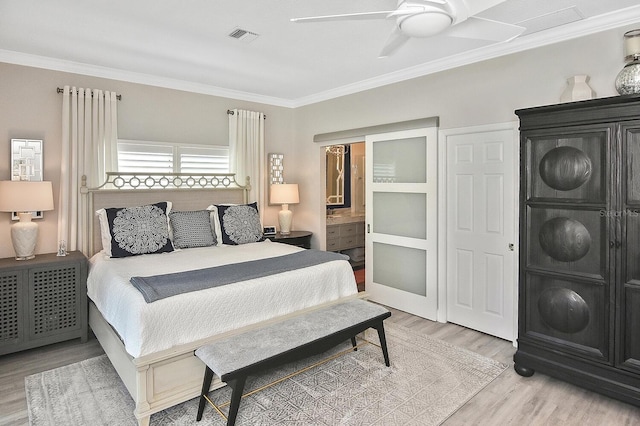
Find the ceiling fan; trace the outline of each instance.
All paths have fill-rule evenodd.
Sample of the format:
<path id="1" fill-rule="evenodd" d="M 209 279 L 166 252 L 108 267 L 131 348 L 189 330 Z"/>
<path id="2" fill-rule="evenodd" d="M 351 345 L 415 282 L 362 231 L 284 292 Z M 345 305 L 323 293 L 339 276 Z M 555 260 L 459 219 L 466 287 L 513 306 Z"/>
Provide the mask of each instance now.
<path id="1" fill-rule="evenodd" d="M 511 40 L 521 34 L 526 29 L 523 27 L 473 16 L 506 0 L 399 0 L 396 10 L 353 13 L 308 17 L 292 18 L 291 21 L 299 23 L 346 20 L 385 19 L 394 19 L 396 24 L 394 29 L 381 51 L 379 57 L 387 57 L 395 52 L 412 37 L 424 38 L 439 34 L 451 37 L 486 40 L 497 42 L 503 42 Z"/>

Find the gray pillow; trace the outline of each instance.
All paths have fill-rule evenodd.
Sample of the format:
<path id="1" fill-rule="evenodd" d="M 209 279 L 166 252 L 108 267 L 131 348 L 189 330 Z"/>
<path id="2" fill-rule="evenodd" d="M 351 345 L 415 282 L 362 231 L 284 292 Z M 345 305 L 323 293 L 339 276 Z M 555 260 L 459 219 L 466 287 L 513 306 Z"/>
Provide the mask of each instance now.
<path id="1" fill-rule="evenodd" d="M 216 244 L 216 239 L 212 230 L 210 216 L 211 212 L 207 210 L 201 210 L 199 211 L 174 211 L 169 214 L 170 223 L 173 233 L 173 243 L 175 248 L 189 248 L 211 246 Z"/>

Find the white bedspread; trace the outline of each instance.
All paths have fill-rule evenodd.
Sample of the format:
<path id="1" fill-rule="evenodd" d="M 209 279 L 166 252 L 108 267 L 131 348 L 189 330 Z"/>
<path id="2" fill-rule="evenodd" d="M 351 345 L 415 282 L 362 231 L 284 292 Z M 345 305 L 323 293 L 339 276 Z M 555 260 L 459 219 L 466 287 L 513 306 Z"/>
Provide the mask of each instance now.
<path id="1" fill-rule="evenodd" d="M 283 244 L 266 241 L 236 246 L 222 246 L 179 250 L 169 253 L 145 255 L 118 259 L 109 258 L 101 252 L 91 258 L 87 287 L 88 295 L 105 318 L 118 333 L 124 342 L 127 352 L 134 357 L 139 357 L 281 315 L 358 293 L 352 269 L 347 261 L 334 261 L 302 269 L 214 288 L 179 295 L 147 304 L 140 292 L 129 283 L 131 276 L 150 276 L 277 256 L 294 252 L 303 249 Z"/>

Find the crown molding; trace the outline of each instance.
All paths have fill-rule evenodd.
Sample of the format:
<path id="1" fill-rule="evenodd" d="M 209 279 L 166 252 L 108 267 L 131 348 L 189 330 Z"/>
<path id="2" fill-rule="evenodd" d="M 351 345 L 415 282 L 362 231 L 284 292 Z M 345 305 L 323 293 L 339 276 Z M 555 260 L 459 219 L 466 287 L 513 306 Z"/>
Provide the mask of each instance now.
<path id="1" fill-rule="evenodd" d="M 320 102 L 451 69 L 580 37 L 640 22 L 640 5 L 591 18 L 585 19 L 542 32 L 534 33 L 508 42 L 488 46 L 415 66 L 296 99 L 287 99 L 234 90 L 210 85 L 105 67 L 0 49 L 0 61 L 14 64 L 141 84 L 264 104 L 289 108 L 295 108 Z"/>
<path id="2" fill-rule="evenodd" d="M 509 42 L 495 44 L 415 66 L 365 80 L 308 96 L 296 99 L 293 107 L 299 107 L 324 101 L 427 75 L 499 57 L 557 43 L 640 22 L 640 5 L 638 5 L 596 17 L 582 20 L 542 32 L 533 33 L 525 37 L 515 39 Z"/>
<path id="3" fill-rule="evenodd" d="M 209 85 L 182 80 L 162 77 L 149 74 L 139 73 L 71 61 L 7 50 L 0 49 L 0 62 L 46 69 L 120 81 L 147 85 L 233 99 L 290 108 L 294 107 L 294 101 L 286 99 L 245 92 Z"/>

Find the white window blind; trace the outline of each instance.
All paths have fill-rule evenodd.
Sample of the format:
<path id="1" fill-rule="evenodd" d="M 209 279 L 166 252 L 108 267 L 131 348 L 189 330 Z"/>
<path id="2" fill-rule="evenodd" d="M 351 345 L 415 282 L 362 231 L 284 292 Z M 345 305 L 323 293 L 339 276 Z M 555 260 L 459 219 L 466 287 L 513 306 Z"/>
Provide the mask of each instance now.
<path id="1" fill-rule="evenodd" d="M 179 168 L 182 173 L 189 173 L 193 174 L 200 173 L 229 173 L 229 151 L 227 147 L 178 147 Z"/>
<path id="2" fill-rule="evenodd" d="M 124 142 L 118 141 L 118 171 L 122 173 L 145 172 L 149 172 L 174 173 L 174 153 L 173 147 L 148 143 Z"/>
<path id="3" fill-rule="evenodd" d="M 229 173 L 229 151 L 227 146 L 209 146 L 126 140 L 118 140 L 118 172 L 125 173 L 143 172 L 148 173 L 187 173 L 191 174 L 206 173 Z"/>

